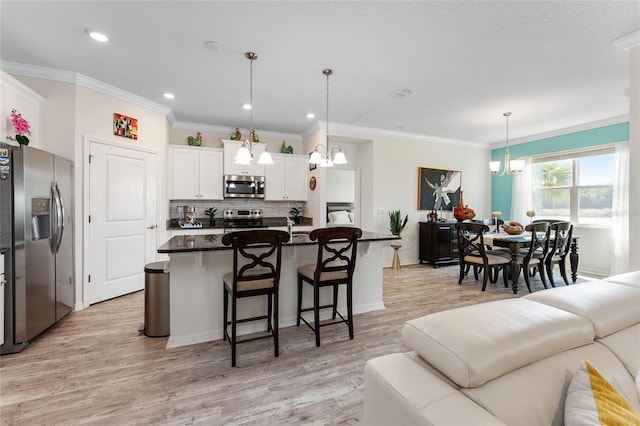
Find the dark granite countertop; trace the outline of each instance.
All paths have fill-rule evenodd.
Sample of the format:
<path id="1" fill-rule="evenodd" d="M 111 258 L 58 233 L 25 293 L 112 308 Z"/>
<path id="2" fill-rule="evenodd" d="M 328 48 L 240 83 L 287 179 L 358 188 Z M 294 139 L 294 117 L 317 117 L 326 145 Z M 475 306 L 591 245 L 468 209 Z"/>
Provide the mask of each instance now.
<path id="1" fill-rule="evenodd" d="M 195 221 L 202 223 L 202 228 L 180 228 L 178 219 L 171 219 L 167 221 L 166 230 L 181 230 L 204 229 L 224 229 L 223 218 L 216 218 L 212 221 L 208 218 L 196 218 Z M 265 217 L 263 220 L 263 224 L 269 227 L 283 226 L 287 226 L 287 222 L 286 217 Z M 307 218 L 305 217 L 300 224 L 293 226 L 311 226 L 313 223 L 311 218 Z"/>
<path id="2" fill-rule="evenodd" d="M 217 234 L 218 235 L 211 234 L 209 235 L 185 235 L 175 236 L 158 248 L 158 253 L 179 253 L 209 251 L 222 250 L 231 250 L 231 246 L 226 246 L 222 244 L 222 239 L 223 235 Z M 317 241 L 311 241 L 309 238 L 309 232 L 294 232 L 292 240 L 285 244 L 285 246 L 317 245 Z M 401 238 L 392 235 L 363 231 L 362 236 L 358 241 L 362 242 L 396 240 Z"/>

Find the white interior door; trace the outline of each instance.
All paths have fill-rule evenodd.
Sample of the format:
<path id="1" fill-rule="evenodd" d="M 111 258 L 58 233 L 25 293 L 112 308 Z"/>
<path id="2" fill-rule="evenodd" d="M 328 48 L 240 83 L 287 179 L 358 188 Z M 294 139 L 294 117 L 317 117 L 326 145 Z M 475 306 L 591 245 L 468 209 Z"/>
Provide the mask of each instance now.
<path id="1" fill-rule="evenodd" d="M 89 225 L 89 272 L 90 280 L 87 286 L 87 302 L 91 304 L 133 292 L 144 288 L 144 268 L 145 264 L 156 260 L 157 240 L 156 230 L 157 216 L 157 167 L 156 154 L 90 141 L 89 188 L 89 214 L 91 218 Z"/>

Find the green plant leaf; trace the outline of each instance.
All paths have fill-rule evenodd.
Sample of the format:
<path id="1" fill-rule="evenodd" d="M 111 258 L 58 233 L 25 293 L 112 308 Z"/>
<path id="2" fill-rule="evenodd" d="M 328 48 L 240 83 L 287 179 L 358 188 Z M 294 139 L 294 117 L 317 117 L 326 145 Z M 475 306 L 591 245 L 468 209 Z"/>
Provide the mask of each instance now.
<path id="1" fill-rule="evenodd" d="M 28 145 L 29 143 L 29 138 L 23 135 L 16 135 L 15 138 L 17 142 L 21 145 Z"/>

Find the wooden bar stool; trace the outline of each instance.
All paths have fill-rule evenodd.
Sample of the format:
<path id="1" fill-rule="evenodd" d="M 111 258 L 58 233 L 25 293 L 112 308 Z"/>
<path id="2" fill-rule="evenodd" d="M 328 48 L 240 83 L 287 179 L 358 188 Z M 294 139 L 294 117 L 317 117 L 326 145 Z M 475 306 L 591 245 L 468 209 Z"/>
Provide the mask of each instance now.
<path id="1" fill-rule="evenodd" d="M 320 347 L 320 327 L 345 322 L 348 326 L 349 338 L 353 340 L 352 289 L 352 281 L 356 260 L 356 252 L 358 239 L 362 234 L 361 229 L 352 227 L 318 228 L 310 233 L 309 238 L 313 241 L 318 240 L 318 252 L 316 265 L 301 266 L 297 269 L 298 279 L 298 290 L 297 327 L 301 320 L 315 332 L 316 346 Z M 303 281 L 313 286 L 314 302 L 313 307 L 302 308 Z M 337 310 L 338 298 L 338 290 L 341 285 L 346 286 L 347 312 L 347 319 Z M 333 287 L 333 296 L 332 303 L 320 306 L 320 298 L 319 291 L 321 287 Z M 330 322 L 320 323 L 319 311 L 326 308 L 332 308 L 332 317 Z M 302 312 L 313 311 L 314 315 L 313 326 L 302 316 Z M 336 321 L 336 314 L 341 318 Z"/>
<path id="2" fill-rule="evenodd" d="M 223 236 L 222 243 L 233 247 L 233 271 L 223 276 L 224 298 L 224 325 L 223 340 L 229 339 L 232 351 L 232 367 L 236 367 L 236 344 L 260 339 L 274 337 L 274 356 L 279 357 L 278 324 L 278 295 L 281 266 L 281 245 L 289 240 L 289 235 L 286 231 L 268 230 L 255 230 L 228 233 Z M 237 319 L 237 299 L 262 295 L 267 296 L 268 301 L 267 314 L 255 317 L 241 319 Z M 237 339 L 237 323 L 267 319 L 267 334 L 242 340 Z M 231 319 L 228 318 L 229 296 L 231 297 Z M 231 325 L 231 336 L 228 332 L 227 325 Z"/>

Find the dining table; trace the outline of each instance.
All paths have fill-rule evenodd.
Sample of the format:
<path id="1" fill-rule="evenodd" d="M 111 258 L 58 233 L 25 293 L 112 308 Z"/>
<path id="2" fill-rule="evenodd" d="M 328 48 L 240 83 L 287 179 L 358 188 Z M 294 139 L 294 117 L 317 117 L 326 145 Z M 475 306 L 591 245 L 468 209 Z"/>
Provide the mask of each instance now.
<path id="1" fill-rule="evenodd" d="M 518 259 L 518 254 L 522 248 L 528 248 L 531 243 L 531 237 L 530 233 L 524 233 L 517 235 L 512 235 L 505 232 L 488 232 L 483 235 L 485 245 L 508 248 L 511 255 L 511 260 L 509 266 L 513 293 L 517 295 L 518 287 L 518 281 L 521 268 Z M 577 277 L 577 271 L 579 258 L 578 251 L 578 244 L 579 236 L 572 236 L 570 246 L 569 260 L 570 264 L 572 282 L 576 283 Z M 553 241 L 553 236 L 551 236 L 551 241 Z"/>

